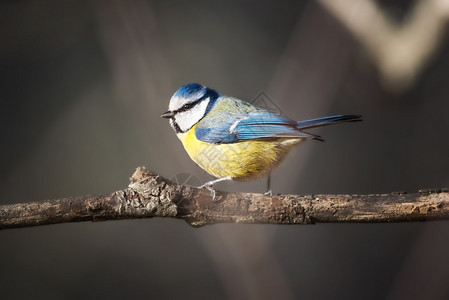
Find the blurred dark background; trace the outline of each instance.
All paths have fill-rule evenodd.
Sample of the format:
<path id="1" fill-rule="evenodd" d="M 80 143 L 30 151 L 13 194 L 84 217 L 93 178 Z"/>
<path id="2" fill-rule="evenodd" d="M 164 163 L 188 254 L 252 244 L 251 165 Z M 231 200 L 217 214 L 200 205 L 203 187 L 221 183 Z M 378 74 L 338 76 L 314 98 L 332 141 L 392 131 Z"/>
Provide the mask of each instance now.
<path id="1" fill-rule="evenodd" d="M 143 165 L 168 179 L 185 172 L 202 182 L 212 179 L 190 160 L 166 120 L 160 118 L 172 94 L 181 84 L 199 82 L 223 93 L 251 101 L 262 91 L 289 117 L 299 120 L 337 114 L 363 114 L 364 122 L 323 128 L 313 131 L 326 139 L 325 143 L 309 142 L 299 146 L 273 174 L 272 183 L 274 193 L 387 193 L 449 186 L 449 72 L 449 41 L 446 26 L 449 2 L 445 0 L 359 2 L 333 1 L 153 1 L 66 1 L 45 0 L 41 1 L 3 1 L 0 5 L 0 152 L 0 200 L 2 204 L 33 201 L 79 195 L 107 193 L 124 188 L 136 167 Z M 91 223 L 66 224 L 0 231 L 0 298 L 5 299 L 193 298 L 198 299 L 449 299 L 449 222 L 394 224 L 322 224 L 311 226 L 284 226 L 223 224 L 194 229 L 178 219 L 145 219 Z M 263 192 L 266 180 L 256 182 L 221 184 L 223 190 Z M 394 28 L 410 28 L 410 33 L 391 37 L 401 51 L 388 50 L 387 33 L 395 33 Z M 370 19 L 377 17 L 393 27 L 391 31 L 375 31 L 382 26 Z M 353 14 L 345 20 L 336 8 Z M 380 10 L 376 15 L 366 13 L 377 6 Z M 414 54 L 419 51 L 425 54 L 413 61 Z"/>

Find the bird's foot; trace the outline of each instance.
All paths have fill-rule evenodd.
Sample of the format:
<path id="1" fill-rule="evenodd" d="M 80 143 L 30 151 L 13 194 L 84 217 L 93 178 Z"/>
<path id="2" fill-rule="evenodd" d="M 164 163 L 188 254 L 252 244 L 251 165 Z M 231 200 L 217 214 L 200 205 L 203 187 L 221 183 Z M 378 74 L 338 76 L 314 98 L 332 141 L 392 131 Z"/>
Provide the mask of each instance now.
<path id="1" fill-rule="evenodd" d="M 227 177 L 220 178 L 207 182 L 204 184 L 198 187 L 200 189 L 205 188 L 212 192 L 212 197 L 213 195 L 212 201 L 215 201 L 216 193 L 215 189 L 213 187 L 214 184 L 224 181 L 228 181 L 232 180 L 232 178 L 231 176 L 227 176 Z"/>

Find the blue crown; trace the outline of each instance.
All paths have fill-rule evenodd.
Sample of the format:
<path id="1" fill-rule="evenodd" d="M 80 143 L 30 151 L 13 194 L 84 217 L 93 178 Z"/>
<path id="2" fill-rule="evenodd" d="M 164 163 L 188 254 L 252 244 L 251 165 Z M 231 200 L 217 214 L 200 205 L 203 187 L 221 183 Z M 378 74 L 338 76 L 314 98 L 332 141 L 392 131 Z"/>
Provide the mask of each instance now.
<path id="1" fill-rule="evenodd" d="M 207 88 L 197 83 L 190 83 L 183 86 L 182 86 L 175 92 L 174 96 L 181 98 L 188 98 L 194 95 L 204 94 Z"/>

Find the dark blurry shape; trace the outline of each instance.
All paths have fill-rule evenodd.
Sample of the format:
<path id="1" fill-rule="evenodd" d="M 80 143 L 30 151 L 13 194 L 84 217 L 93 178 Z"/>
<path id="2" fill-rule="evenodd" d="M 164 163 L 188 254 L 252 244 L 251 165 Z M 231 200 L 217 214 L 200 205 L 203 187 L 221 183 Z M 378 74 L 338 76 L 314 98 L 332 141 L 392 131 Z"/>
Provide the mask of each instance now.
<path id="1" fill-rule="evenodd" d="M 127 1 L 121 0 L 116 0 L 111 2 L 99 2 L 97 7 L 98 15 L 98 34 L 109 62 L 114 84 L 120 105 L 129 109 L 135 114 L 140 115 L 140 123 L 147 118 L 148 112 L 159 108 L 158 104 L 162 102 L 165 91 L 169 90 L 170 82 L 169 65 L 164 54 L 164 44 L 161 39 L 160 29 L 156 21 L 153 9 L 150 2 L 142 0 Z M 149 125 L 144 123 L 142 129 Z"/>
<path id="2" fill-rule="evenodd" d="M 378 67 L 382 83 L 390 92 L 404 92 L 414 84 L 416 78 L 427 64 L 439 47 L 449 18 L 449 2 L 444 0 L 417 0 L 405 21 L 401 24 L 389 18 L 373 0 L 361 0 L 357 1 L 347 0 L 336 1 L 332 0 L 320 0 L 321 4 L 326 8 L 347 27 L 362 44 L 371 56 L 373 61 Z"/>
<path id="3" fill-rule="evenodd" d="M 0 13 L 0 40 L 1 46 L 0 55 L 0 59 L 21 60 L 25 59 L 29 62 L 38 59 L 46 59 L 60 55 L 78 44 L 87 30 L 91 30 L 90 18 L 92 13 L 89 8 L 83 1 L 66 1 L 42 0 L 40 1 L 2 1 Z"/>

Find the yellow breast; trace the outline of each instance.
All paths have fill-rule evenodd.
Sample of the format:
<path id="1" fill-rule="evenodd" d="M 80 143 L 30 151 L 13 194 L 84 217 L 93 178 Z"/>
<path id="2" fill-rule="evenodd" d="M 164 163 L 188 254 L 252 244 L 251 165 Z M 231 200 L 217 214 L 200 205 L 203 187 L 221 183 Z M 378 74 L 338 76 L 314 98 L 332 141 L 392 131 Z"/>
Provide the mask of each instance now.
<path id="1" fill-rule="evenodd" d="M 242 180 L 258 178 L 267 174 L 276 166 L 280 163 L 287 153 L 296 145 L 303 140 L 299 138 L 282 138 L 264 141 L 248 141 L 225 144 L 211 144 L 203 142 L 197 139 L 195 135 L 196 124 L 188 131 L 184 133 L 179 133 L 178 137 L 181 141 L 185 149 L 193 161 L 197 163 L 200 167 L 210 174 L 218 178 L 230 176 L 235 180 Z"/>

